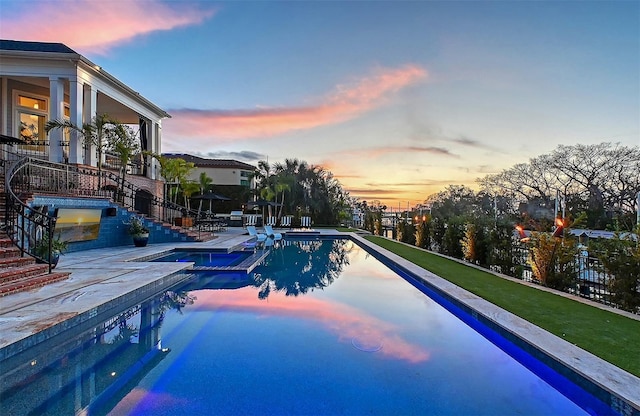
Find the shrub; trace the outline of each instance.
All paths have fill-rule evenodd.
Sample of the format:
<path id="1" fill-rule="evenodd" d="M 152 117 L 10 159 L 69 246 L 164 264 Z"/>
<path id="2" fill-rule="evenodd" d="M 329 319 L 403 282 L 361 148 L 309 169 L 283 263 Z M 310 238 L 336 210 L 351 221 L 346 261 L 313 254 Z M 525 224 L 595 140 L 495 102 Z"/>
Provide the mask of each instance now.
<path id="1" fill-rule="evenodd" d="M 426 249 L 430 249 L 430 231 L 429 222 L 423 221 L 416 227 L 415 236 L 415 246 Z"/>
<path id="2" fill-rule="evenodd" d="M 590 250 L 595 251 L 602 265 L 600 269 L 613 277 L 609 282 L 609 289 L 611 293 L 613 301 L 623 309 L 633 312 L 637 312 L 640 307 L 640 242 L 632 240 L 630 233 L 626 238 L 621 238 L 619 234 L 612 239 L 604 239 L 601 241 L 594 241 L 590 243 Z"/>
<path id="3" fill-rule="evenodd" d="M 576 263 L 577 247 L 575 239 L 567 237 L 563 238 L 554 237 L 548 233 L 536 232 L 532 234 L 530 242 L 529 263 L 531 266 L 534 279 L 545 286 L 560 290 L 565 290 L 570 287 L 576 282 L 577 276 L 577 267 Z"/>

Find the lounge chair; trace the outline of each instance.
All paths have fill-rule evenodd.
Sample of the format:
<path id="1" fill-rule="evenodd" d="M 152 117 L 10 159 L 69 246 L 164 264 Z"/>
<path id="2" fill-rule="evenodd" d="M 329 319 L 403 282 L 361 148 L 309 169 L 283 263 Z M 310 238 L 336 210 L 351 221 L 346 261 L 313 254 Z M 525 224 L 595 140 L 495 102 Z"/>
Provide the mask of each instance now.
<path id="1" fill-rule="evenodd" d="M 245 225 L 246 227 L 253 226 L 255 227 L 257 224 L 257 215 L 247 215 L 246 217 L 246 221 Z"/>
<path id="2" fill-rule="evenodd" d="M 256 237 L 258 242 L 262 242 L 266 240 L 267 239 L 267 235 L 262 233 L 258 233 L 255 226 L 253 225 L 247 225 L 247 232 L 248 230 L 250 236 L 255 237 Z"/>
<path id="3" fill-rule="evenodd" d="M 274 231 L 271 225 L 265 225 L 264 228 L 264 230 L 266 234 L 269 238 L 273 238 L 275 240 L 281 240 L 282 238 L 282 234 L 280 233 L 274 232 Z"/>
<path id="4" fill-rule="evenodd" d="M 277 218 L 272 216 L 269 216 L 266 221 L 265 226 L 267 225 L 272 227 L 276 226 L 277 220 Z"/>
<path id="5" fill-rule="evenodd" d="M 280 228 L 291 228 L 291 226 L 292 216 L 285 216 L 281 218 Z"/>
<path id="6" fill-rule="evenodd" d="M 307 216 L 304 216 L 302 217 L 301 218 L 301 228 L 311 228 L 311 222 L 312 224 L 311 217 Z"/>

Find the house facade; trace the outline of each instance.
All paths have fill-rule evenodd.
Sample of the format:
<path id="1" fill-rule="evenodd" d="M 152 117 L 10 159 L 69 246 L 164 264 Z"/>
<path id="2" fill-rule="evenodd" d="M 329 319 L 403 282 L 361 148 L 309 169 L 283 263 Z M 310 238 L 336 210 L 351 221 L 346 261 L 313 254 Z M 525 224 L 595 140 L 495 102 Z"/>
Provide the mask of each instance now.
<path id="1" fill-rule="evenodd" d="M 9 40 L 0 40 L 0 134 L 25 139 L 25 144 L 16 145 L 12 151 L 58 163 L 64 163 L 98 167 L 98 154 L 95 147 L 86 143 L 76 133 L 55 129 L 46 134 L 45 125 L 50 120 L 67 120 L 77 126 L 89 123 L 97 115 L 107 114 L 112 118 L 139 131 L 141 148 L 157 154 L 161 153 L 162 120 L 171 116 L 163 110 L 86 58 L 63 44 L 57 43 L 29 42 Z M 140 162 L 140 169 L 137 173 L 139 183 L 142 178 L 149 179 L 147 188 L 156 188 L 151 182 L 159 179 L 159 163 L 148 157 Z M 157 189 L 148 189 L 154 194 Z"/>
<path id="2" fill-rule="evenodd" d="M 169 158 L 180 158 L 186 161 L 194 164 L 195 168 L 187 179 L 198 182 L 201 173 L 204 173 L 213 180 L 213 185 L 239 185 L 248 187 L 250 189 L 254 189 L 255 183 L 253 176 L 256 170 L 255 166 L 234 160 L 224 159 L 209 159 L 187 154 L 179 154 L 167 153 L 162 156 Z"/>

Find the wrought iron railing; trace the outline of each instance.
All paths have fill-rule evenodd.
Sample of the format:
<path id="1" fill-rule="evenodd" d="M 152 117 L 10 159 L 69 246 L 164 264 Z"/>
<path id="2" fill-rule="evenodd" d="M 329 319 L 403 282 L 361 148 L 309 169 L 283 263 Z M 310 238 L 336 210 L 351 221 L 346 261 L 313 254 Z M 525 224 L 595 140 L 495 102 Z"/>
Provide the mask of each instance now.
<path id="1" fill-rule="evenodd" d="M 136 207 L 136 194 L 141 188 L 117 174 L 108 170 L 99 170 L 95 168 L 61 164 L 27 157 L 21 169 L 22 174 L 11 182 L 14 191 L 56 195 L 62 194 L 72 196 L 107 198 L 134 211 Z M 197 216 L 197 211 L 156 196 L 152 196 L 146 200 L 151 208 L 150 212 L 143 214 L 148 218 L 162 222 L 173 224 L 176 217 Z"/>
<path id="2" fill-rule="evenodd" d="M 572 279 L 572 283 L 566 291 L 584 298 L 608 305 L 617 306 L 612 300 L 612 295 L 610 291 L 611 282 L 615 277 L 605 272 L 598 257 L 591 255 L 589 251 L 582 249 L 575 257 L 575 275 Z M 528 263 L 530 247 L 523 245 L 519 245 L 514 248 L 514 263 L 521 267 L 522 273 L 521 280 L 538 283 L 534 277 L 529 263 Z"/>
<path id="3" fill-rule="evenodd" d="M 122 164 L 119 157 L 115 154 L 107 151 L 104 158 L 103 167 L 112 170 L 119 172 L 122 168 Z M 128 163 L 126 169 L 127 175 L 132 175 L 143 176 L 144 172 L 142 161 L 137 160 Z"/>
<path id="4" fill-rule="evenodd" d="M 20 250 L 22 256 L 29 255 L 40 261 L 49 264 L 50 273 L 54 263 L 51 253 L 54 240 L 55 217 L 41 208 L 27 206 L 23 201 L 35 193 L 41 194 L 104 198 L 112 200 L 124 207 L 135 211 L 135 200 L 139 187 L 109 170 L 101 170 L 91 167 L 74 166 L 46 161 L 38 158 L 28 157 L 4 150 L 1 159 L 5 174 L 5 189 L 6 195 L 5 222 L 6 232 L 13 242 Z M 147 218 L 165 223 L 173 224 L 176 217 L 197 216 L 197 210 L 190 210 L 183 206 L 153 195 L 147 202 L 151 208 L 150 213 L 144 214 Z"/>
<path id="5" fill-rule="evenodd" d="M 24 181 L 24 170 L 30 159 L 26 157 L 13 164 L 6 170 L 5 183 L 6 200 L 5 213 L 5 223 L 7 235 L 20 250 L 21 257 L 28 255 L 49 266 L 49 273 L 51 273 L 55 263 L 52 251 L 54 238 L 53 234 L 56 218 L 44 211 L 26 205 L 22 200 L 25 196 L 22 192 L 20 187 L 14 188 L 13 183 L 19 184 Z"/>

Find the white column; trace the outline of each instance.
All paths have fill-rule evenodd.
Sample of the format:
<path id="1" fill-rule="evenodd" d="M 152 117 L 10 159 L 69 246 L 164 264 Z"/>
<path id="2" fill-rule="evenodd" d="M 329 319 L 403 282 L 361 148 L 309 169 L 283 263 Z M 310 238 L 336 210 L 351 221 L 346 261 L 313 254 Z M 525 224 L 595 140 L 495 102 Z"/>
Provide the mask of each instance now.
<path id="1" fill-rule="evenodd" d="M 156 154 L 160 155 L 161 153 L 160 142 L 161 144 L 161 125 L 158 123 L 152 121 L 151 136 L 149 139 L 150 147 L 150 151 Z M 158 180 L 160 177 L 160 166 L 158 161 L 152 157 L 150 171 L 148 176 L 152 179 Z"/>
<path id="2" fill-rule="evenodd" d="M 84 93 L 83 84 L 76 79 L 78 78 L 69 80 L 70 87 L 69 92 L 70 122 L 79 128 L 82 128 L 83 122 L 83 115 Z M 83 137 L 78 132 L 71 130 L 70 135 L 69 158 L 69 162 L 73 164 L 80 164 L 84 162 L 83 149 Z"/>
<path id="3" fill-rule="evenodd" d="M 97 113 L 97 90 L 90 85 L 84 85 L 83 123 L 91 123 Z M 84 163 L 91 166 L 98 166 L 97 162 L 96 147 L 87 143 L 86 143 Z"/>
<path id="4" fill-rule="evenodd" d="M 1 127 L 0 133 L 7 135 L 9 134 L 8 119 L 9 121 L 8 115 L 9 107 L 8 102 L 7 77 L 1 77 L 0 96 L 0 109 L 2 120 L 0 123 Z M 18 136 L 14 134 L 14 138 Z"/>
<path id="5" fill-rule="evenodd" d="M 64 120 L 64 84 L 63 79 L 56 77 L 50 77 L 50 99 L 49 120 Z M 49 134 L 49 161 L 61 163 L 63 158 L 62 148 L 60 145 L 63 135 L 63 131 L 60 129 L 52 129 Z M 41 139 L 44 139 L 44 132 L 42 132 Z"/>

